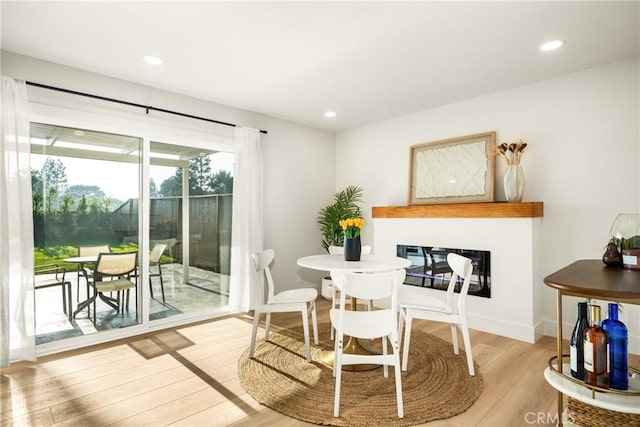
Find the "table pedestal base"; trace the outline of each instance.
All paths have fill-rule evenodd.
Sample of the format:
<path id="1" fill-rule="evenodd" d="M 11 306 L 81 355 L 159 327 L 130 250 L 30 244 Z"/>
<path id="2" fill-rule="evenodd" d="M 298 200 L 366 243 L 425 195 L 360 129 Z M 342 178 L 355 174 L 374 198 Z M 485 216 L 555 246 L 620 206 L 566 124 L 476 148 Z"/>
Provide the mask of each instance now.
<path id="1" fill-rule="evenodd" d="M 373 354 L 362 346 L 357 338 L 349 337 L 349 338 L 344 348 L 343 352 L 349 354 L 356 354 L 369 355 Z M 380 367 L 382 365 L 376 364 L 346 364 L 341 367 L 345 371 L 361 371 L 372 370 Z M 334 351 L 322 351 L 322 359 L 324 363 L 332 367 L 334 366 L 334 362 L 335 356 Z"/>

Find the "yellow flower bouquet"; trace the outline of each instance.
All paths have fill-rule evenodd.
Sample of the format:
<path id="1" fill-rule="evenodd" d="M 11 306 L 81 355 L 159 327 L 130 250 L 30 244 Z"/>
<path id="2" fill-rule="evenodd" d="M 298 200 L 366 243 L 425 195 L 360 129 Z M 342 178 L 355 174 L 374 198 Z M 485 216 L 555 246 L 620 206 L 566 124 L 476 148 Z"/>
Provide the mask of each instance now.
<path id="1" fill-rule="evenodd" d="M 364 218 L 349 218 L 338 221 L 343 230 L 345 238 L 350 239 L 360 236 L 361 230 L 364 226 Z"/>

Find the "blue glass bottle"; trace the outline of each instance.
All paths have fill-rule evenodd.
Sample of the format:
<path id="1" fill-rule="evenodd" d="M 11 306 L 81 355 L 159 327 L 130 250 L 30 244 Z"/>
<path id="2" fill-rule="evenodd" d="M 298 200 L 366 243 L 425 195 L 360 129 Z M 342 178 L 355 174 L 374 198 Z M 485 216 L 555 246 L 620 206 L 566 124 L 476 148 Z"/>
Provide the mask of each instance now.
<path id="1" fill-rule="evenodd" d="M 622 322 L 618 320 L 618 304 L 614 303 L 608 303 L 608 318 L 602 322 L 602 327 L 607 335 L 609 344 L 609 355 L 610 373 L 609 378 L 610 384 L 610 388 L 620 390 L 628 390 L 628 333 L 627 328 Z"/>

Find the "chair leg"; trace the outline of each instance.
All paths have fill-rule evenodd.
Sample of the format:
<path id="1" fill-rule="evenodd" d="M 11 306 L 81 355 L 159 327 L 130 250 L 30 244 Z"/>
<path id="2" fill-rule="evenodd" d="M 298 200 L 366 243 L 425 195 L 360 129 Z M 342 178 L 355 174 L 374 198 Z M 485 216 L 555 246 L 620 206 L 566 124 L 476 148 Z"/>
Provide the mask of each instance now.
<path id="1" fill-rule="evenodd" d="M 96 312 L 96 302 L 98 295 L 97 289 L 94 289 L 94 295 L 95 297 L 93 301 L 93 321 L 95 327 L 97 319 Z"/>
<path id="2" fill-rule="evenodd" d="M 468 366 L 469 373 L 471 376 L 475 376 L 475 370 L 473 362 L 472 350 L 470 341 L 470 337 L 468 328 L 466 325 L 462 325 L 461 327 L 466 355 Z"/>
<path id="3" fill-rule="evenodd" d="M 332 284 L 332 296 L 331 309 L 335 308 L 335 303 L 337 296 L 336 287 L 335 289 L 335 284 Z M 332 323 L 330 333 L 330 337 L 333 341 L 335 337 L 335 329 Z"/>
<path id="4" fill-rule="evenodd" d="M 403 346 L 402 365 L 402 371 L 407 371 L 408 362 L 409 348 L 411 331 L 412 323 L 412 317 L 408 316 L 407 315 L 405 329 Z"/>
<path id="5" fill-rule="evenodd" d="M 337 365 L 336 361 L 338 352 L 338 348 L 340 340 L 338 336 L 336 336 L 336 338 L 334 341 L 334 355 L 333 372 L 333 377 L 336 378 L 336 365 Z"/>
<path id="6" fill-rule="evenodd" d="M 404 323 L 404 318 L 401 309 L 400 310 L 398 313 L 399 318 L 398 319 L 398 329 L 397 333 L 399 338 L 399 344 L 401 347 L 402 343 L 402 335 Z"/>
<path id="7" fill-rule="evenodd" d="M 385 357 L 386 356 L 388 352 L 387 345 L 387 337 L 385 336 L 386 337 L 382 337 L 382 353 Z M 386 379 L 388 376 L 388 365 L 384 363 L 383 368 L 383 374 Z M 398 364 L 397 366 L 396 364 L 396 370 L 397 368 Z"/>
<path id="8" fill-rule="evenodd" d="M 301 311 L 303 326 L 304 340 L 305 344 L 306 358 L 307 362 L 311 362 L 310 344 L 309 329 L 308 314 L 306 309 Z"/>
<path id="9" fill-rule="evenodd" d="M 67 290 L 67 297 L 68 317 L 70 321 L 73 319 L 72 298 L 72 291 L 71 282 L 65 282 L 65 284 L 63 284 L 63 289 L 66 284 Z"/>
<path id="10" fill-rule="evenodd" d="M 252 328 L 251 339 L 249 353 L 249 358 L 253 358 L 254 351 L 258 325 L 260 316 L 261 313 L 255 309 L 254 314 L 253 326 Z"/>
<path id="11" fill-rule="evenodd" d="M 401 375 L 400 370 L 399 343 L 397 340 L 394 346 L 394 368 L 396 388 L 397 402 L 398 414 L 399 418 L 404 418 L 404 416 L 402 390 Z"/>
<path id="12" fill-rule="evenodd" d="M 265 324 L 265 332 L 264 339 L 267 340 L 268 340 L 269 335 L 270 323 L 271 317 L 271 313 L 269 312 L 266 313 Z"/>
<path id="13" fill-rule="evenodd" d="M 319 345 L 318 329 L 317 324 L 316 306 L 315 301 L 311 301 L 310 306 L 312 321 L 313 330 L 314 336 L 314 343 L 315 345 Z"/>
<path id="14" fill-rule="evenodd" d="M 159 274 L 160 283 L 161 287 L 162 299 L 163 303 L 165 303 L 165 295 L 163 281 L 162 275 L 162 271 L 160 265 L 161 264 L 158 264 Z"/>
<path id="15" fill-rule="evenodd" d="M 63 311 L 66 315 L 67 313 L 67 308 L 66 297 L 66 293 L 65 284 L 63 283 L 61 284 L 62 292 L 62 299 Z"/>
<path id="16" fill-rule="evenodd" d="M 454 351 L 454 354 L 458 355 L 459 353 L 459 346 L 457 336 L 457 326 L 453 324 L 450 325 L 450 326 L 452 338 L 452 342 Z"/>
<path id="17" fill-rule="evenodd" d="M 336 336 L 336 350 L 334 354 L 334 372 L 336 380 L 335 381 L 334 409 L 334 417 L 339 417 L 340 393 L 341 385 L 342 363 L 343 339 L 343 335 L 339 335 L 341 336 Z"/>

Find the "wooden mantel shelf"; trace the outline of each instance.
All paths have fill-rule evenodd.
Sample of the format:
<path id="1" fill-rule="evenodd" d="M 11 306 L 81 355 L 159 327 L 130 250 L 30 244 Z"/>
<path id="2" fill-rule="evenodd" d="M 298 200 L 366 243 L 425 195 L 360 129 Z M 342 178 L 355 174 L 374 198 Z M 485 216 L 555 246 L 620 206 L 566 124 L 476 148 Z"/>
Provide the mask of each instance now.
<path id="1" fill-rule="evenodd" d="M 543 216 L 543 202 L 495 202 L 491 203 L 472 203 L 450 204 L 439 204 L 372 207 L 372 218 L 530 218 Z"/>

